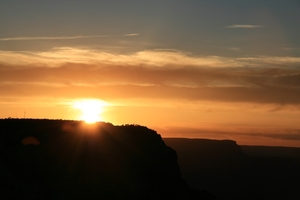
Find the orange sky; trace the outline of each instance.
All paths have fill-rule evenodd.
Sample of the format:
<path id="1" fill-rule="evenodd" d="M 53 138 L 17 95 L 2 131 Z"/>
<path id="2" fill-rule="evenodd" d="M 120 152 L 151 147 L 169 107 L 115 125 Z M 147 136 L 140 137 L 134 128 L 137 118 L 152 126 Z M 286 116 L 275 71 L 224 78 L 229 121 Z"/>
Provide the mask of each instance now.
<path id="1" fill-rule="evenodd" d="M 164 137 L 178 137 L 228 139 L 236 140 L 238 144 L 290 146 L 300 146 L 300 45 L 299 2 L 291 0 L 271 2 L 266 0 L 256 1 L 217 0 L 213 1 L 125 1 L 76 1 L 67 0 L 63 1 L 4 1 L 0 3 L 0 118 L 15 117 L 63 119 L 81 119 L 84 112 L 74 106 L 74 102 L 85 100 L 98 100 L 103 102 L 100 119 L 115 124 L 140 124 L 155 130 Z"/>
<path id="2" fill-rule="evenodd" d="M 43 52 L 0 52 L 1 56 L 0 74 L 1 82 L 1 117 L 24 117 L 25 111 L 28 118 L 80 119 L 82 113 L 74 107 L 74 102 L 86 99 L 96 99 L 106 102 L 100 119 L 116 124 L 137 124 L 144 125 L 156 130 L 164 137 L 214 138 L 219 139 L 232 139 L 242 144 L 299 146 L 300 120 L 299 106 L 300 98 L 299 87 L 293 84 L 299 82 L 298 70 L 294 68 L 275 68 L 265 67 L 274 63 L 278 65 L 288 64 L 292 66 L 300 63 L 300 59 L 289 57 L 282 58 L 274 57 L 232 58 L 218 57 L 192 56 L 182 52 L 164 51 L 147 51 L 130 54 L 114 54 L 95 50 L 83 49 L 66 48 Z M 254 65 L 246 68 L 245 65 Z M 260 68 L 255 66 L 265 66 Z"/>

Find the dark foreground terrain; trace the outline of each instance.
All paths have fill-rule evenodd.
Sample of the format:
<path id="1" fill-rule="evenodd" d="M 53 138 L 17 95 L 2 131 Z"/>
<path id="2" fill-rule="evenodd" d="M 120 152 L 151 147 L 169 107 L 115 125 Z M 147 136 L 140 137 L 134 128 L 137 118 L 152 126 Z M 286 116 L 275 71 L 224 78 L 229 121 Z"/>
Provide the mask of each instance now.
<path id="1" fill-rule="evenodd" d="M 163 139 L 156 132 L 145 127 L 134 125 L 115 126 L 109 123 L 97 123 L 91 126 L 79 121 L 17 119 L 0 119 L 0 199 L 175 199 L 185 200 L 194 199 L 217 199 L 221 200 L 230 199 L 300 199 L 300 148 L 238 146 L 234 141 L 226 140 L 218 140 L 167 138 Z"/>
<path id="2" fill-rule="evenodd" d="M 299 148 L 270 147 L 238 146 L 234 141 L 226 140 L 222 141 L 199 139 L 164 138 L 165 144 L 177 151 L 179 165 L 182 173 L 182 177 L 194 188 L 205 188 L 216 196 L 220 200 L 239 199 L 243 200 L 258 199 L 291 199 L 300 200 L 300 159 Z"/>
<path id="3" fill-rule="evenodd" d="M 182 179 L 176 152 L 166 145 L 159 134 L 145 127 L 133 125 L 117 126 L 107 123 L 97 123 L 93 125 L 88 125 L 83 122 L 77 121 L 49 120 L 15 119 L 0 119 L 0 199 L 131 199 L 170 199 L 174 200 L 215 199 L 214 196 L 205 191 L 193 189 Z M 197 167 L 196 174 L 201 178 L 199 183 L 204 184 L 206 180 L 202 178 Z"/>

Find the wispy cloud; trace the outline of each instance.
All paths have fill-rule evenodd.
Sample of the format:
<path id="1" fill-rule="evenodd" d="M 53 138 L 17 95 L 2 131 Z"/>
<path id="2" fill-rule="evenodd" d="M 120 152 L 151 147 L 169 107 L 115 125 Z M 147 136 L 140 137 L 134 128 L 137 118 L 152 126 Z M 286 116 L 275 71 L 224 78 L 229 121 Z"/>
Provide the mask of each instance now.
<path id="1" fill-rule="evenodd" d="M 140 51 L 129 54 L 121 54 L 92 49 L 64 47 L 60 47 L 47 51 L 39 52 L 31 51 L 0 51 L 0 62 L 15 65 L 32 65 L 30 66 L 39 65 L 57 67 L 67 63 L 94 64 L 99 66 L 105 64 L 114 65 L 141 66 L 150 68 L 159 67 L 185 68 L 188 67 L 205 68 L 252 67 L 266 68 L 275 67 L 295 67 L 300 65 L 300 57 L 292 57 L 286 56 L 282 57 L 278 56 L 262 56 L 242 57 L 230 58 L 232 57 L 210 56 L 197 56 L 184 52 L 172 50 L 148 50 Z"/>
<path id="2" fill-rule="evenodd" d="M 57 36 L 51 37 L 47 36 L 37 37 L 14 37 L 0 38 L 0 41 L 20 41 L 37 40 L 69 40 L 80 39 L 97 38 L 111 37 L 116 36 L 130 37 L 134 36 L 138 36 L 140 34 L 136 33 L 129 33 L 131 34 L 117 35 L 86 35 L 68 36 Z"/>
<path id="3" fill-rule="evenodd" d="M 67 40 L 80 39 L 89 38 L 93 38 L 108 37 L 108 35 L 97 35 L 85 36 L 79 35 L 77 36 L 68 36 L 52 37 L 16 37 L 4 38 L 0 38 L 0 41 L 14 41 L 37 40 Z"/>
<path id="4" fill-rule="evenodd" d="M 130 54 L 118 54 L 95 50 L 64 47 L 52 49 L 51 51 L 39 52 L 21 51 L 23 52 L 4 51 L 0 51 L 0 62 L 2 62 L 20 65 L 29 64 L 33 65 L 42 63 L 42 64 L 54 67 L 66 63 L 73 62 L 71 63 L 100 64 L 120 64 L 130 66 L 135 66 L 142 65 L 148 67 L 160 67 L 168 65 L 172 65 L 174 67 L 186 66 L 186 65 L 199 67 L 203 66 L 218 67 L 235 67 L 240 66 L 240 62 L 238 62 L 229 58 L 214 56 L 208 56 L 200 57 L 192 56 L 187 53 L 178 51 L 154 50 L 149 50 L 141 51 Z"/>
<path id="5" fill-rule="evenodd" d="M 265 27 L 261 25 L 257 25 L 243 24 L 235 24 L 233 25 L 227 26 L 224 28 L 231 28 L 246 29 L 261 28 Z"/>
<path id="6" fill-rule="evenodd" d="M 141 34 L 136 33 L 132 33 L 130 34 L 126 34 L 122 36 L 139 36 Z"/>

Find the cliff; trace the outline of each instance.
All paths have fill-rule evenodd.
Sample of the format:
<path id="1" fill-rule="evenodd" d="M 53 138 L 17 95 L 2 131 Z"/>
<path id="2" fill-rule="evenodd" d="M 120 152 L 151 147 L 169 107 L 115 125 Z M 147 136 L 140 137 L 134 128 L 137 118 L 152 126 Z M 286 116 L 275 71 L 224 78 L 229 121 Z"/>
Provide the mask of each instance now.
<path id="1" fill-rule="evenodd" d="M 117 126 L 107 123 L 98 123 L 91 125 L 78 121 L 48 120 L 13 119 L 0 120 L 1 152 L 0 156 L 1 162 L 0 168 L 1 182 L 0 186 L 2 198 L 59 199 L 173 199 L 214 199 L 214 197 L 206 192 L 193 189 L 182 179 L 176 152 L 165 144 L 160 135 L 154 131 L 142 126 L 132 125 Z"/>

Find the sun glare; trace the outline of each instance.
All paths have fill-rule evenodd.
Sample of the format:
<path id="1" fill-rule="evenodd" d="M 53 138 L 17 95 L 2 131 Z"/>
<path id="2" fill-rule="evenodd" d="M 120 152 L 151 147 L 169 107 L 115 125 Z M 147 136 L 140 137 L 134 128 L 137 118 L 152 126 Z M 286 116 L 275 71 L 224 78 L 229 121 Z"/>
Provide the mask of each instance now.
<path id="1" fill-rule="evenodd" d="M 99 100 L 95 100 L 94 99 L 90 100 L 82 100 L 76 101 L 73 103 L 73 107 L 76 109 L 80 110 L 81 112 L 80 120 L 84 120 L 87 123 L 94 123 L 102 120 L 101 115 L 106 104 L 105 102 Z"/>

